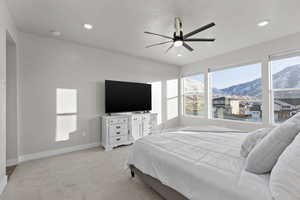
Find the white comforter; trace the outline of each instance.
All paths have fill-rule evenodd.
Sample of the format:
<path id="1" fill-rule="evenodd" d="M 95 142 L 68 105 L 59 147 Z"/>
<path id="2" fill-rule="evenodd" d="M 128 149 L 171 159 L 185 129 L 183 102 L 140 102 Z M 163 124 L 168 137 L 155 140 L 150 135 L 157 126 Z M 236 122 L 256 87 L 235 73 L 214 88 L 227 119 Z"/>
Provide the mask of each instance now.
<path id="1" fill-rule="evenodd" d="M 196 131 L 181 130 L 179 131 L 171 132 L 148 136 L 136 141 L 129 156 L 128 164 L 132 164 L 143 172 L 159 180 L 164 184 L 178 191 L 189 199 L 196 200 L 265 200 L 272 199 L 270 193 L 268 185 L 269 175 L 258 175 L 252 174 L 243 170 L 244 164 L 244 160 L 240 155 L 240 146 L 244 138 L 248 134 L 242 133 L 224 131 L 211 132 L 198 130 Z"/>

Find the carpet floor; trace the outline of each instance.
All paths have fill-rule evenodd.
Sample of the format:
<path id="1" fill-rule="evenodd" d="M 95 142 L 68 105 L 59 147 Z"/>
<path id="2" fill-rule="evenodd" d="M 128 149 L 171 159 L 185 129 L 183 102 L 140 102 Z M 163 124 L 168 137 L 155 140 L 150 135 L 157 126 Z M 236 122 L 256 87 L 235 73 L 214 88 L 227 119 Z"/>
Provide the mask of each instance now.
<path id="1" fill-rule="evenodd" d="M 53 157 L 21 163 L 15 170 L 10 179 L 6 188 L 0 197 L 1 200 L 163 200 L 160 196 L 136 177 L 131 179 L 129 170 L 126 166 L 127 157 L 130 147 L 123 147 L 107 152 L 100 148 L 96 148 L 75 152 Z"/>

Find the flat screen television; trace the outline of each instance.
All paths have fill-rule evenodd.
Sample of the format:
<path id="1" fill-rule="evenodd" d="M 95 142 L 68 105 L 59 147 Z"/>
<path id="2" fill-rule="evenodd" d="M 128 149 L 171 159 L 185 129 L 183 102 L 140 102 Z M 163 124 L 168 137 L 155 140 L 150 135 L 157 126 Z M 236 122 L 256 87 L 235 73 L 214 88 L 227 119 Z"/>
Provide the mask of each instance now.
<path id="1" fill-rule="evenodd" d="M 105 112 L 108 113 L 126 112 L 143 111 L 148 111 L 152 110 L 151 101 L 151 85 L 142 83 L 124 82 L 119 81 L 105 80 Z"/>

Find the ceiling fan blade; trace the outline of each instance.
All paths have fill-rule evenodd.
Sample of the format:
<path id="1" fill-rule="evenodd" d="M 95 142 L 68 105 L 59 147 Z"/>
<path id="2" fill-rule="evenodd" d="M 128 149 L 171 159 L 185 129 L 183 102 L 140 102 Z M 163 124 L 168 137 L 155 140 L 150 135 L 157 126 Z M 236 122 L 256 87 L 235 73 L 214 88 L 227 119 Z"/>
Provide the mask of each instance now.
<path id="1" fill-rule="evenodd" d="M 165 53 L 169 53 L 168 52 L 172 47 L 173 49 L 174 44 L 173 44 L 165 51 Z"/>
<path id="2" fill-rule="evenodd" d="M 189 50 L 189 51 L 193 51 L 194 49 L 186 43 L 184 41 L 183 46 Z"/>
<path id="3" fill-rule="evenodd" d="M 191 32 L 184 35 L 183 37 L 184 39 L 194 35 L 205 30 L 210 28 L 216 25 L 214 24 L 216 23 L 211 22 L 213 23 L 208 24 L 197 29 Z"/>
<path id="4" fill-rule="evenodd" d="M 191 38 L 189 39 L 184 39 L 184 41 L 191 42 L 197 41 L 204 42 L 213 42 L 216 40 L 213 38 Z"/>
<path id="5" fill-rule="evenodd" d="M 154 35 L 165 38 L 170 39 L 174 40 L 172 39 L 174 38 L 167 36 L 163 35 L 150 32 L 146 31 L 143 33 L 147 34 Z"/>
<path id="6" fill-rule="evenodd" d="M 149 48 L 155 46 L 166 44 L 174 41 L 166 41 L 168 42 L 163 42 L 150 45 L 146 46 L 146 48 Z"/>

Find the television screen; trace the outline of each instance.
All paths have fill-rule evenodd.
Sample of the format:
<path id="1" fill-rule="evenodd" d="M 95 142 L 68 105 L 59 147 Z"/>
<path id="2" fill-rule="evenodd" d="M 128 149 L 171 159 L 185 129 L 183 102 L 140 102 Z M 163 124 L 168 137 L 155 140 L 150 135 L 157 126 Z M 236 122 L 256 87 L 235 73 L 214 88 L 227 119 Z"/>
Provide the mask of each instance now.
<path id="1" fill-rule="evenodd" d="M 124 82 L 119 81 L 105 80 L 105 112 L 108 113 L 124 112 L 141 111 L 149 111 L 152 109 L 151 104 L 151 85 L 142 83 Z"/>

